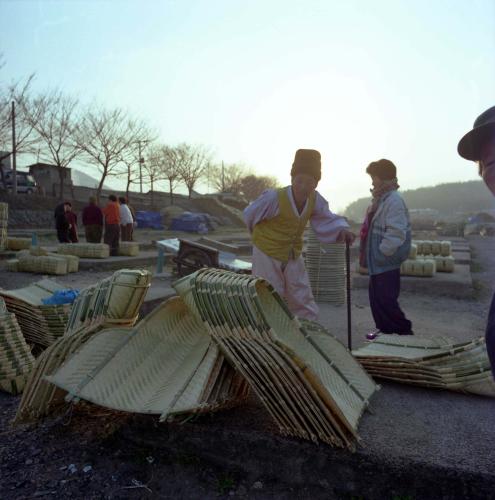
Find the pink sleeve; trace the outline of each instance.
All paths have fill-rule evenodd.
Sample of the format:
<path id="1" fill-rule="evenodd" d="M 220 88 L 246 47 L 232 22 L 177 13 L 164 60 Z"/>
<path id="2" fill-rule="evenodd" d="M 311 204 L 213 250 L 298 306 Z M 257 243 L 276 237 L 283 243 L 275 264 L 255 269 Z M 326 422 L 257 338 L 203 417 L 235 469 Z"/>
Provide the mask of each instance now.
<path id="1" fill-rule="evenodd" d="M 323 243 L 335 243 L 338 235 L 342 229 L 349 229 L 349 225 L 344 217 L 333 213 L 329 209 L 328 203 L 317 191 L 315 205 L 312 216 L 310 220 L 311 225 L 318 239 Z"/>
<path id="2" fill-rule="evenodd" d="M 279 211 L 278 196 L 277 191 L 273 190 L 267 190 L 260 195 L 257 199 L 252 202 L 243 211 L 244 220 L 250 233 L 252 233 L 254 226 L 263 220 L 272 218 L 278 215 Z"/>

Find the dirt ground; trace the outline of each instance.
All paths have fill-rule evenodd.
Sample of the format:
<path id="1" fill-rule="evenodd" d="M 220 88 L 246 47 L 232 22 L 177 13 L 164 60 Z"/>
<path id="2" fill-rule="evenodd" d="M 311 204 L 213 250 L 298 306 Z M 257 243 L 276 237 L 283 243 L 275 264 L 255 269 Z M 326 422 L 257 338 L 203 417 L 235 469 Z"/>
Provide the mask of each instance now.
<path id="1" fill-rule="evenodd" d="M 46 420 L 38 425 L 12 428 L 10 422 L 14 416 L 20 398 L 0 393 L 0 498 L 10 499 L 39 498 L 225 498 L 229 497 L 254 498 L 345 498 L 329 491 L 324 484 L 317 487 L 295 489 L 282 481 L 266 480 L 261 469 L 257 477 L 245 477 L 236 469 L 218 467 L 186 452 L 159 453 L 156 446 L 149 446 L 129 437 L 146 428 L 151 433 L 173 433 L 176 428 L 187 429 L 187 423 L 157 424 L 157 418 L 121 414 L 86 404 L 66 408 L 63 414 Z M 423 335 L 449 335 L 459 339 L 473 338 L 483 335 L 487 312 L 495 281 L 495 238 L 472 237 L 469 241 L 473 254 L 472 274 L 477 290 L 476 297 L 470 300 L 402 293 L 401 303 L 407 315 L 413 322 L 415 333 Z M 264 411 L 260 411 L 256 401 L 251 401 L 244 412 L 240 409 L 234 410 L 240 428 L 259 432 L 269 440 L 274 431 Z M 352 290 L 353 304 L 352 308 L 355 346 L 360 344 L 366 331 L 373 326 L 365 290 Z M 322 317 L 331 318 L 325 325 L 345 342 L 347 333 L 345 307 L 321 304 Z M 0 286 L 7 288 L 19 288 L 39 279 L 41 277 L 24 273 L 8 273 L 0 260 Z M 111 271 L 98 273 L 81 273 L 56 278 L 64 285 L 81 288 L 111 274 Z M 210 420 L 218 426 L 226 416 L 201 417 L 202 424 L 208 430 Z M 150 235 L 142 234 L 142 241 L 150 241 Z M 215 425 L 211 424 L 211 432 L 215 433 Z"/>

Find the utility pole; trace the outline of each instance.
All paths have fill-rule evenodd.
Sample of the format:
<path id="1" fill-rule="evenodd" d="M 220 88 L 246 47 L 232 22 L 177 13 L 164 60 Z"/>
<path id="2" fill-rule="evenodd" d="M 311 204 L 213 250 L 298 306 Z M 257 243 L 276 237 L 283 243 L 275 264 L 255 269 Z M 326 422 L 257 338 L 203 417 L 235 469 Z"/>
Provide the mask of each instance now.
<path id="1" fill-rule="evenodd" d="M 16 164 L 16 146 L 15 113 L 15 103 L 13 100 L 11 104 L 12 106 L 11 116 L 12 124 L 12 157 L 13 179 L 13 184 L 12 189 L 14 195 L 17 195 L 17 187 Z"/>
<path id="2" fill-rule="evenodd" d="M 142 165 L 144 162 L 144 160 L 141 155 L 141 142 L 142 141 L 138 140 L 138 147 L 139 165 L 140 185 L 140 193 L 144 192 L 143 191 L 142 186 Z"/>

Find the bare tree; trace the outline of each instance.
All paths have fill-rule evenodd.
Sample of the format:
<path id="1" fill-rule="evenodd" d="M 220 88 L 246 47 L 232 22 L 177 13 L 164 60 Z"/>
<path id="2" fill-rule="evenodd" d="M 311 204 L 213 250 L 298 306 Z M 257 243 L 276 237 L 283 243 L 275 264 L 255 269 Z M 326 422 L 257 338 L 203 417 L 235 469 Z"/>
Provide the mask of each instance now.
<path id="1" fill-rule="evenodd" d="M 32 121 L 26 121 L 25 110 L 30 108 L 30 114 L 35 118 L 37 113 L 30 98 L 31 86 L 34 79 L 34 74 L 27 78 L 7 85 L 0 85 L 0 176 L 2 181 L 2 185 L 5 186 L 5 180 L 2 162 L 11 156 L 14 150 L 16 154 L 23 153 L 31 153 L 35 152 L 35 148 L 38 138 L 33 132 L 33 128 Z M 12 102 L 15 106 L 15 129 L 16 131 L 14 145 L 12 139 Z"/>
<path id="2" fill-rule="evenodd" d="M 246 175 L 246 167 L 241 164 L 234 164 L 225 165 L 223 168 L 219 165 L 215 165 L 212 169 L 210 175 L 214 188 L 218 191 L 231 193 L 237 195 L 242 192 L 242 180 Z"/>
<path id="3" fill-rule="evenodd" d="M 268 189 L 273 189 L 278 187 L 278 182 L 275 177 L 265 176 L 257 176 L 252 174 L 243 178 L 241 182 L 241 191 L 247 199 L 249 201 L 256 199 L 262 192 Z"/>
<path id="4" fill-rule="evenodd" d="M 134 144 L 142 138 L 142 124 L 130 118 L 126 112 L 119 108 L 111 110 L 94 107 L 88 109 L 82 116 L 76 129 L 75 138 L 79 148 L 90 163 L 97 167 L 101 175 L 96 195 L 99 200 L 106 178 L 121 174 L 122 159 L 129 150 L 133 148 Z"/>
<path id="5" fill-rule="evenodd" d="M 168 181 L 170 198 L 170 204 L 173 205 L 174 201 L 173 195 L 175 190 L 182 180 L 181 175 L 181 169 L 186 160 L 184 153 L 185 149 L 179 146 L 177 147 L 173 147 L 162 145 L 160 149 L 162 161 L 161 166 L 164 179 Z"/>
<path id="6" fill-rule="evenodd" d="M 133 184 L 137 184 L 142 182 L 142 172 L 145 160 L 144 157 L 149 147 L 156 141 L 157 134 L 142 123 L 137 122 L 133 128 L 138 130 L 135 141 L 129 144 L 129 147 L 124 150 L 121 161 L 123 169 L 122 172 L 126 177 L 126 197 L 129 198 L 130 186 Z"/>
<path id="7" fill-rule="evenodd" d="M 165 179 L 163 167 L 164 160 L 162 152 L 162 147 L 158 145 L 154 145 L 148 149 L 148 155 L 146 160 L 143 164 L 143 168 L 150 183 L 151 193 L 151 202 L 153 208 L 154 206 L 154 187 L 155 183 L 161 180 Z"/>
<path id="8" fill-rule="evenodd" d="M 181 158 L 179 170 L 180 177 L 187 186 L 189 198 L 191 198 L 194 187 L 197 182 L 206 175 L 207 169 L 211 159 L 211 154 L 204 146 L 200 145 L 193 146 L 183 143 L 176 147 Z"/>
<path id="9" fill-rule="evenodd" d="M 40 142 L 43 146 L 40 150 L 41 158 L 54 165 L 58 168 L 59 178 L 59 196 L 62 200 L 64 196 L 64 183 L 66 176 L 66 167 L 80 154 L 80 150 L 74 138 L 78 100 L 70 96 L 65 96 L 59 89 L 36 97 L 30 106 L 23 102 L 23 112 L 28 122 L 39 136 Z"/>

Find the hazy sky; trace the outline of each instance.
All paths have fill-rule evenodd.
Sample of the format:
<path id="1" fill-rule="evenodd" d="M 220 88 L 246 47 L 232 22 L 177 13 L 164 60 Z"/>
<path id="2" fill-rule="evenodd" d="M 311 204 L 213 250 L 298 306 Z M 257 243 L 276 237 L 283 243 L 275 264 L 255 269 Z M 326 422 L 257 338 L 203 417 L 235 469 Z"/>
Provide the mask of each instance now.
<path id="1" fill-rule="evenodd" d="M 274 175 L 284 184 L 290 181 L 289 171 L 296 148 L 315 148 L 322 152 L 323 172 L 319 188 L 334 209 L 341 209 L 356 198 L 368 195 L 369 179 L 364 172 L 368 162 L 384 157 L 396 162 L 402 189 L 476 178 L 476 167 L 457 156 L 456 143 L 482 111 L 495 104 L 495 0 L 372 0 L 276 1 L 265 0 L 185 1 L 0 1 L 0 49 L 6 61 L 0 80 L 7 81 L 37 72 L 36 88 L 58 87 L 89 100 L 94 98 L 107 105 L 125 107 L 158 129 L 164 142 L 174 144 L 182 141 L 210 145 L 218 160 L 246 163 L 258 173 Z"/>

